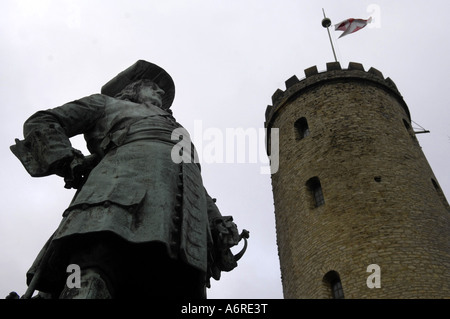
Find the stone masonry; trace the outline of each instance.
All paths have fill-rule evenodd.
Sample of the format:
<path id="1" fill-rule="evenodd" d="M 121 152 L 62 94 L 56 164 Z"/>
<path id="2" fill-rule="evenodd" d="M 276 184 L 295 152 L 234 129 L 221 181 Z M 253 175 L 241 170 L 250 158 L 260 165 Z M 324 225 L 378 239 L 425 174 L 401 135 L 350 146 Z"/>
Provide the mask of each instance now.
<path id="1" fill-rule="evenodd" d="M 286 82 L 286 91 L 278 89 L 272 97 L 273 105 L 267 107 L 265 125 L 269 133 L 272 128 L 279 128 L 279 169 L 272 176 L 278 247 L 281 269 L 284 298 L 331 298 L 333 286 L 324 276 L 331 271 L 338 274 L 345 298 L 450 298 L 450 208 L 415 136 L 408 108 L 393 81 L 374 68 L 365 71 L 361 64 L 352 62 L 343 70 L 338 62 L 327 63 L 327 70 L 319 73 L 315 66 L 305 70 L 306 77 L 300 81 L 295 75 Z M 366 270 L 371 263 L 380 266 L 380 288 L 369 288 L 366 282 L 371 273 Z M 310 180 L 319 181 L 323 196 L 323 204 L 316 206 Z M 302 117 L 309 133 L 302 135 L 295 123 Z"/>

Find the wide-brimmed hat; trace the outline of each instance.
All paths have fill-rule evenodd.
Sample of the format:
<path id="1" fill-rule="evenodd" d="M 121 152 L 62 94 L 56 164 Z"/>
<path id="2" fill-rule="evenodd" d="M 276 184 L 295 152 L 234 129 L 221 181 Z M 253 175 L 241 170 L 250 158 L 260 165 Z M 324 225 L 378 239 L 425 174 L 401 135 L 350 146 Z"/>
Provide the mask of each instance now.
<path id="1" fill-rule="evenodd" d="M 142 79 L 148 79 L 156 83 L 159 87 L 165 91 L 162 101 L 164 108 L 169 108 L 173 103 L 175 92 L 175 85 L 170 75 L 162 68 L 155 64 L 143 60 L 139 60 L 128 68 L 121 72 L 107 83 L 101 88 L 101 93 L 113 97 L 119 93 L 129 84 Z"/>

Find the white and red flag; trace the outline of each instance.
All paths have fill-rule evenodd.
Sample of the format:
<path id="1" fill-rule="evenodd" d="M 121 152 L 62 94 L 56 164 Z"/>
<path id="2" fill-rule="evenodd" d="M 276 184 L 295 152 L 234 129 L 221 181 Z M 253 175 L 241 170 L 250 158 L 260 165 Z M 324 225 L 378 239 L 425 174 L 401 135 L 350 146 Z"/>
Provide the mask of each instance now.
<path id="1" fill-rule="evenodd" d="M 335 25 L 335 31 L 344 31 L 339 38 L 343 37 L 344 36 L 355 32 L 363 28 L 369 23 L 370 23 L 372 19 L 370 16 L 367 20 L 363 19 L 356 19 L 350 18 L 339 23 Z"/>

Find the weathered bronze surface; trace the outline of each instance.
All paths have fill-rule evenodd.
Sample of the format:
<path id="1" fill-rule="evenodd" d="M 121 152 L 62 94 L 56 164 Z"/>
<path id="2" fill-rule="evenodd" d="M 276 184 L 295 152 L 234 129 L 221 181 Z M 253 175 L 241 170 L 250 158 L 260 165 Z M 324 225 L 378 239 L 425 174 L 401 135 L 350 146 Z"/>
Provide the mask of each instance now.
<path id="1" fill-rule="evenodd" d="M 220 280 L 220 272 L 233 270 L 243 253 L 234 256 L 229 249 L 244 238 L 247 247 L 248 232 L 244 230 L 240 236 L 231 216 L 222 216 L 213 200 L 203 186 L 199 164 L 181 152 L 174 152 L 174 147 L 181 141 L 172 139 L 172 131 L 183 128 L 174 118 L 170 109 L 175 93 L 175 86 L 169 74 L 157 65 L 140 60 L 103 86 L 101 92 L 54 108 L 35 113 L 24 123 L 24 140 L 17 140 L 11 148 L 31 176 L 38 177 L 56 174 L 64 178 L 66 187 L 78 190 L 64 214 L 61 223 L 38 256 L 27 274 L 28 290 L 22 298 L 30 298 L 34 291 L 39 291 L 39 298 L 65 298 L 69 299 L 159 297 L 205 298 L 211 277 Z M 67 267 L 72 264 L 81 266 L 81 288 L 72 288 L 67 285 Z M 69 138 L 84 133 L 90 155 L 86 156 L 72 147 Z M 183 143 L 192 144 L 187 134 L 182 136 Z"/>

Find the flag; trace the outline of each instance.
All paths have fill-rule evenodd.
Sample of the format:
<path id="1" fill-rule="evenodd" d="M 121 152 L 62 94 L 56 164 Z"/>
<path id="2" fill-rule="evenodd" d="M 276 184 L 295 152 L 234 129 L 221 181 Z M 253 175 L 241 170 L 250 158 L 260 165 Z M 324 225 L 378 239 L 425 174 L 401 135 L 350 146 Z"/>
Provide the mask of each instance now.
<path id="1" fill-rule="evenodd" d="M 344 31 L 339 38 L 340 38 L 351 33 L 353 33 L 363 28 L 369 23 L 370 23 L 372 19 L 370 16 L 367 20 L 361 19 L 356 19 L 350 18 L 339 23 L 335 25 L 335 31 Z"/>

